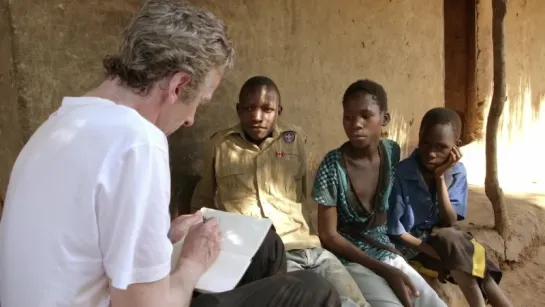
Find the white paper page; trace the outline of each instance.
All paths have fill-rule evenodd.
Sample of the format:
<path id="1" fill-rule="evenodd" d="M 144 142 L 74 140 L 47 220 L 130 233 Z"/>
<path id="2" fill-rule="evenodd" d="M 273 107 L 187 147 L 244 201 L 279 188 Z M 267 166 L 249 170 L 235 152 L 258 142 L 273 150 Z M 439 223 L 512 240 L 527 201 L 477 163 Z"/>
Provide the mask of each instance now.
<path id="1" fill-rule="evenodd" d="M 239 215 L 211 209 L 203 208 L 202 210 L 205 217 L 214 217 L 218 218 L 221 230 L 224 235 L 221 251 L 217 259 L 214 263 L 198 282 L 196 288 L 199 292 L 221 292 L 231 290 L 237 285 L 249 266 L 253 257 L 259 248 L 271 226 L 270 220 Z M 183 244 L 183 239 L 173 245 L 173 251 L 171 259 L 171 271 L 175 268 L 178 262 Z"/>
<path id="2" fill-rule="evenodd" d="M 210 292 L 214 293 L 228 291 L 234 289 L 239 282 L 249 266 L 251 262 L 251 257 L 225 252 L 220 252 L 218 258 L 205 274 L 200 278 L 195 288 L 200 292 Z"/>
<path id="3" fill-rule="evenodd" d="M 221 251 L 216 260 L 208 270 L 199 280 L 195 288 L 200 292 L 211 292 L 213 293 L 227 291 L 234 289 L 250 265 L 252 257 Z M 171 259 L 171 273 L 176 266 L 180 256 L 183 241 L 180 241 L 173 245 L 173 253 Z"/>
<path id="4" fill-rule="evenodd" d="M 206 217 L 214 217 L 218 218 L 221 230 L 224 240 L 222 244 L 222 250 L 227 252 L 246 255 L 250 257 L 253 257 L 261 245 L 272 224 L 270 220 L 262 218 L 252 217 L 206 208 L 202 208 L 203 215 Z"/>

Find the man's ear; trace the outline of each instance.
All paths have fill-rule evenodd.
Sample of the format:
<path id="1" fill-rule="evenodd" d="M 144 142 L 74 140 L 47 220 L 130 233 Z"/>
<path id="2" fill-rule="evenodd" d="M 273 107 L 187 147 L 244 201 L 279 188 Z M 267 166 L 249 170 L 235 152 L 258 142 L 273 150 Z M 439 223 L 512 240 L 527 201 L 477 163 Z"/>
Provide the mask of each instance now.
<path id="1" fill-rule="evenodd" d="M 382 126 L 386 126 L 390 123 L 391 119 L 389 112 L 384 112 L 383 116 L 382 125 Z"/>
<path id="2" fill-rule="evenodd" d="M 281 105 L 279 105 L 278 110 L 278 115 L 280 116 L 282 114 L 283 110 L 283 106 Z"/>
<path id="3" fill-rule="evenodd" d="M 173 104 L 179 101 L 180 97 L 182 97 L 184 93 L 187 89 L 192 79 L 191 75 L 185 72 L 178 72 L 171 76 L 168 84 L 167 99 L 167 103 Z"/>
<path id="4" fill-rule="evenodd" d="M 236 108 L 237 115 L 238 114 L 240 114 L 240 103 L 237 103 L 235 108 Z"/>

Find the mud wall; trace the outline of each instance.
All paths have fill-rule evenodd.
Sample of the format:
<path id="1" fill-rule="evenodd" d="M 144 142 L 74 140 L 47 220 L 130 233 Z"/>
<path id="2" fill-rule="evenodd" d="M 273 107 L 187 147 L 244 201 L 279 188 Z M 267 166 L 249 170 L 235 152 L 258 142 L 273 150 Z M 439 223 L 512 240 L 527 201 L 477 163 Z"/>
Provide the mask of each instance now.
<path id="1" fill-rule="evenodd" d="M 4 194 L 4 190 L 8 183 L 9 179 L 9 174 L 16 157 L 23 143 L 21 132 L 21 127 L 18 119 L 17 96 L 17 91 L 15 81 L 15 74 L 13 62 L 12 33 L 9 10 L 7 5 L 7 1 L 0 1 L 0 96 L 2 99 L 0 103 L 0 146 L 0 216 L 1 216 Z"/>
<path id="2" fill-rule="evenodd" d="M 371 78 L 383 84 L 388 92 L 393 121 L 389 128 L 389 136 L 399 141 L 407 153 L 415 143 L 418 121 L 425 111 L 434 106 L 442 105 L 444 100 L 443 11 L 442 0 L 397 0 L 383 1 L 365 0 L 309 1 L 282 0 L 270 2 L 252 0 L 194 0 L 193 2 L 209 9 L 225 20 L 228 25 L 237 50 L 236 68 L 223 82 L 212 103 L 200 111 L 195 127 L 181 130 L 170 138 L 173 179 L 173 206 L 184 207 L 190 197 L 201 167 L 202 142 L 216 130 L 237 122 L 234 108 L 239 87 L 248 78 L 254 75 L 268 75 L 276 81 L 281 91 L 285 108 L 283 120 L 299 124 L 308 133 L 311 164 L 314 168 L 326 152 L 344 141 L 344 134 L 342 130 L 340 98 L 347 85 L 358 78 Z M 80 94 L 98 83 L 102 76 L 101 57 L 115 50 L 118 34 L 141 2 L 136 0 L 99 1 L 95 0 L 59 0 L 41 1 L 19 0 L 10 2 L 13 32 L 13 43 L 18 99 L 13 99 L 11 106 L 17 105 L 20 126 L 23 130 L 23 137 L 27 138 L 48 115 L 59 106 L 62 96 Z M 2 176 L 8 171 L 4 167 Z"/>

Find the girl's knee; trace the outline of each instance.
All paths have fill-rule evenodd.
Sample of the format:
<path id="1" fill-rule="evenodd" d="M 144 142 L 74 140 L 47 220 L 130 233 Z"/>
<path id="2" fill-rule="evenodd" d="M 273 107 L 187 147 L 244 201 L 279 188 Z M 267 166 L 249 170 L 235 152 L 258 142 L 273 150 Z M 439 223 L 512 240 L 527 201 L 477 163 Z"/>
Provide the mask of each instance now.
<path id="1" fill-rule="evenodd" d="M 415 274 L 411 276 L 411 279 L 415 285 L 420 294 L 415 303 L 414 306 L 418 307 L 421 306 L 435 306 L 439 307 L 446 306 L 444 302 L 439 296 L 433 287 L 419 274 L 415 270 Z"/>
<path id="2" fill-rule="evenodd" d="M 438 306 L 436 307 L 446 306 L 445 302 L 441 299 L 435 290 L 429 285 L 423 288 L 425 289 L 420 290 L 420 295 L 418 299 L 421 303 L 422 304 L 415 304 L 415 306 Z"/>

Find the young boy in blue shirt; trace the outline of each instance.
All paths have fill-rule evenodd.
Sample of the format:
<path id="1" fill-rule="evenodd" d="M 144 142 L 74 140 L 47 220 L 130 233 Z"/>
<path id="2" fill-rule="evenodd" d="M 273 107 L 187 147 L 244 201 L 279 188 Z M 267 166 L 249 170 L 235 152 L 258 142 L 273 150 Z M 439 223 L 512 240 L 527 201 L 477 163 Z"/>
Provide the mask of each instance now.
<path id="1" fill-rule="evenodd" d="M 411 156 L 400 162 L 396 170 L 394 185 L 390 198 L 390 206 L 388 214 L 388 231 L 402 252 L 419 272 L 432 277 L 438 277 L 443 283 L 446 278 L 458 284 L 471 307 L 484 307 L 487 301 L 493 306 L 513 306 L 498 286 L 502 273 L 498 266 L 487 258 L 484 247 L 477 242 L 470 234 L 460 231 L 456 225 L 457 221 L 466 219 L 468 187 L 465 166 L 459 161 L 462 156 L 457 146 L 461 131 L 461 119 L 455 111 L 447 108 L 434 108 L 426 113 L 421 122 L 418 147 Z"/>

